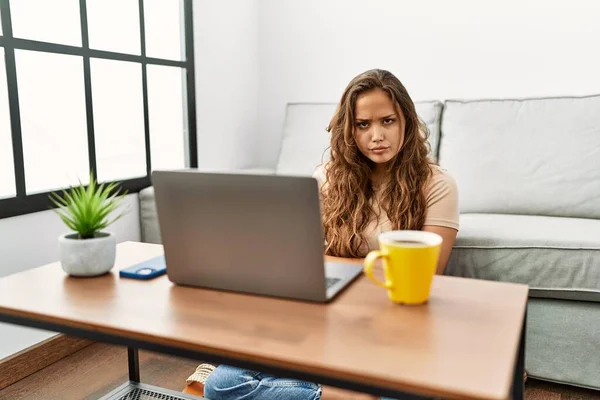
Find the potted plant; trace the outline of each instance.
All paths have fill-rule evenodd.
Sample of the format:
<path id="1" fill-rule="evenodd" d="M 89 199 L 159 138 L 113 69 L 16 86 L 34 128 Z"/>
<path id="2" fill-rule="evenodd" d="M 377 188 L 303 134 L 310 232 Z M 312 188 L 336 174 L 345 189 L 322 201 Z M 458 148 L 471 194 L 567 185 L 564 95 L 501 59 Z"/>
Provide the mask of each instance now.
<path id="1" fill-rule="evenodd" d="M 105 274 L 113 268 L 115 262 L 116 248 L 116 239 L 114 234 L 103 230 L 124 215 L 126 210 L 111 219 L 112 213 L 118 208 L 127 193 L 118 194 L 117 183 L 99 184 L 90 173 L 90 184 L 86 187 L 80 183 L 78 187 L 71 187 L 70 191 L 63 190 L 61 196 L 54 192 L 49 195 L 50 201 L 58 207 L 54 209 L 65 225 L 74 232 L 59 236 L 60 261 L 63 269 L 67 274 L 75 276 L 95 276 Z"/>

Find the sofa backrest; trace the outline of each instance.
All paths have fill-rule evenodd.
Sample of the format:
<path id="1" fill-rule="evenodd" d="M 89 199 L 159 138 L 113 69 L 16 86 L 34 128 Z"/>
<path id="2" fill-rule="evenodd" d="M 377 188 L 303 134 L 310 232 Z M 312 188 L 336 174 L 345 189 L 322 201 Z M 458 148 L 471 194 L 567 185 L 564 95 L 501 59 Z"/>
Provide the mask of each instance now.
<path id="1" fill-rule="evenodd" d="M 459 188 L 460 213 L 485 213 L 530 214 L 553 216 L 600 218 L 600 96 L 505 100 L 446 101 L 442 118 L 439 158 L 440 165 L 449 170 L 456 180 Z"/>
<path id="2" fill-rule="evenodd" d="M 326 129 L 335 111 L 336 103 L 291 103 L 287 105 L 285 121 L 283 131 L 282 143 L 276 168 L 276 174 L 288 174 L 293 175 L 310 176 L 318 165 L 328 160 L 329 156 L 329 144 L 330 136 Z M 437 101 L 417 102 L 415 104 L 418 115 L 426 124 L 430 133 L 429 140 L 432 150 L 432 156 L 436 159 L 439 136 L 440 120 L 442 108 L 442 103 Z"/>

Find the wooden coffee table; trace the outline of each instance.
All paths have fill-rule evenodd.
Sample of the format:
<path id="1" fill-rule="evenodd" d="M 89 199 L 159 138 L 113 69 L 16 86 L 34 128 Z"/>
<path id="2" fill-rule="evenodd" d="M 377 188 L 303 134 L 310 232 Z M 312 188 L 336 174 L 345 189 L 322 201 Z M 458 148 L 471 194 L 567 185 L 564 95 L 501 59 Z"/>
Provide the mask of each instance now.
<path id="1" fill-rule="evenodd" d="M 118 278 L 118 270 L 162 254 L 162 245 L 127 242 L 118 245 L 116 265 L 112 272 L 102 277 L 84 279 L 68 277 L 57 263 L 0 278 L 0 321 L 55 331 L 129 347 L 130 381 L 104 397 L 116 399 L 133 390 L 146 390 L 164 393 L 175 398 L 187 399 L 191 396 L 140 384 L 137 349 L 142 349 L 243 367 L 270 373 L 396 398 L 422 398 L 428 396 L 467 399 L 522 399 L 525 319 L 528 288 L 524 285 L 448 277 L 434 277 L 430 302 L 423 306 L 402 306 L 391 303 L 383 290 L 361 277 L 330 304 L 318 304 L 173 285 L 165 276 L 148 281 Z"/>

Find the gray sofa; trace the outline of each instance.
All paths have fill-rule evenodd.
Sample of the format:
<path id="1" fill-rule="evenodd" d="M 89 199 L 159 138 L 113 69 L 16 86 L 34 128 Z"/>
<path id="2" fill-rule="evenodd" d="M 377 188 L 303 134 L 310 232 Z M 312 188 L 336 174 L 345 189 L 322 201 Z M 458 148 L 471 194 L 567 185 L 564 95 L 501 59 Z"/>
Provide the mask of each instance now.
<path id="1" fill-rule="evenodd" d="M 526 369 L 532 377 L 600 390 L 600 210 L 600 96 L 506 100 L 435 101 L 417 103 L 417 112 L 429 127 L 432 156 L 457 179 L 460 199 L 460 230 L 446 273 L 454 276 L 525 283 L 531 287 L 527 325 Z M 334 110 L 335 104 L 296 104 L 288 104 L 277 166 L 260 172 L 283 174 L 311 175 L 317 165 L 327 159 L 328 133 L 324 130 Z M 160 243 L 152 187 L 139 193 L 143 240 Z"/>

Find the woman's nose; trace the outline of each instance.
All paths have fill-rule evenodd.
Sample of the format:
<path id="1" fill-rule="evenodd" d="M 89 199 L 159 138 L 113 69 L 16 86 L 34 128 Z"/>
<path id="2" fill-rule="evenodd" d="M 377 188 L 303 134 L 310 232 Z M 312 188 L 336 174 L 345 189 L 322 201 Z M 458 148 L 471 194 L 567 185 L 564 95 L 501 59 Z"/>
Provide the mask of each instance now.
<path id="1" fill-rule="evenodd" d="M 383 140 L 384 138 L 384 133 L 382 128 L 378 126 L 373 126 L 372 131 L 372 138 L 371 136 L 372 141 L 378 142 Z"/>

